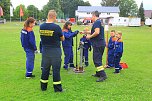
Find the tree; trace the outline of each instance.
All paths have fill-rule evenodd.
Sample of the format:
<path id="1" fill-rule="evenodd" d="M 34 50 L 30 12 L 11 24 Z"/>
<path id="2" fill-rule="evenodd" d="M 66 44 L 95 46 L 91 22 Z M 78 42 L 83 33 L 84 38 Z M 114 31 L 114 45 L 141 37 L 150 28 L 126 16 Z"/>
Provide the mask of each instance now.
<path id="1" fill-rule="evenodd" d="M 0 6 L 2 7 L 4 15 L 3 18 L 8 19 L 10 19 L 10 4 L 11 6 L 10 0 L 0 0 Z"/>
<path id="2" fill-rule="evenodd" d="M 38 8 L 33 5 L 29 5 L 27 8 L 28 13 L 28 17 L 32 17 L 36 19 L 39 18 L 39 12 Z"/>
<path id="3" fill-rule="evenodd" d="M 144 12 L 143 2 L 142 1 L 138 12 L 138 17 L 142 18 L 141 19 L 141 21 L 145 21 L 145 17 Z"/>
<path id="4" fill-rule="evenodd" d="M 118 6 L 119 5 L 118 1 L 120 0 L 102 0 L 101 5 L 104 6 Z"/>
<path id="5" fill-rule="evenodd" d="M 77 7 L 80 6 L 90 6 L 90 3 L 89 2 L 85 2 L 82 0 L 60 0 L 61 8 L 61 9 L 64 14 L 65 18 L 74 17 L 75 17 L 75 10 L 77 10 Z"/>
<path id="6" fill-rule="evenodd" d="M 13 19 L 18 20 L 20 19 L 20 5 L 16 7 L 14 11 L 14 14 Z M 26 20 L 28 16 L 28 12 L 26 8 L 25 9 L 25 5 L 21 5 L 24 13 L 24 17 L 23 15 L 22 20 Z"/>
<path id="7" fill-rule="evenodd" d="M 120 16 L 124 17 L 133 16 L 137 16 L 138 8 L 138 7 L 135 1 L 133 0 L 119 0 L 119 4 L 118 2 L 120 11 Z"/>
<path id="8" fill-rule="evenodd" d="M 44 6 L 42 12 L 43 10 L 44 18 L 46 18 L 49 10 L 54 9 L 57 13 L 58 15 L 61 11 L 61 9 L 60 0 L 49 0 L 49 3 L 48 1 L 47 5 Z"/>

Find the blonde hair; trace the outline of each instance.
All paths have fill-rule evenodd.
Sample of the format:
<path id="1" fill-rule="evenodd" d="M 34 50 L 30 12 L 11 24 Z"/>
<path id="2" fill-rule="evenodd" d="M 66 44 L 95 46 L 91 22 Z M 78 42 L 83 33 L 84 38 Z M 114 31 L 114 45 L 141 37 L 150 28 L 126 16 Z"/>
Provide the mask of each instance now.
<path id="1" fill-rule="evenodd" d="M 120 31 L 119 31 L 116 33 L 122 36 L 122 32 Z"/>
<path id="2" fill-rule="evenodd" d="M 51 19 L 57 16 L 57 14 L 55 10 L 49 10 L 48 15 L 48 19 Z"/>

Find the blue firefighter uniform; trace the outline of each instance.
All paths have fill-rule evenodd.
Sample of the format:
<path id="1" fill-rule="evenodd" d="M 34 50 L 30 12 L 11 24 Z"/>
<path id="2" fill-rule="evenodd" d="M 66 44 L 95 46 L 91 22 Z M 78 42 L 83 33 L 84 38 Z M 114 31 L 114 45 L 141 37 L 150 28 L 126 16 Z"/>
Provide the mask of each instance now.
<path id="1" fill-rule="evenodd" d="M 123 43 L 122 39 L 119 38 L 117 41 L 115 41 L 114 49 L 115 47 L 114 54 L 114 60 L 115 68 L 115 72 L 113 73 L 119 73 L 122 68 L 119 63 L 120 63 L 121 58 L 123 53 Z"/>
<path id="2" fill-rule="evenodd" d="M 37 49 L 36 45 L 34 32 L 33 32 L 31 28 L 26 28 L 28 29 L 22 29 L 21 32 L 21 38 L 20 36 L 22 47 L 23 47 L 25 52 L 26 52 L 26 77 L 31 77 L 32 75 L 32 73 L 34 68 L 34 64 L 35 54 L 34 53 Z"/>
<path id="3" fill-rule="evenodd" d="M 114 46 L 116 38 L 113 36 L 114 37 L 110 37 L 108 44 L 108 67 L 114 67 Z"/>
<path id="4" fill-rule="evenodd" d="M 91 44 L 90 40 L 88 40 L 87 41 L 86 36 L 84 36 L 79 40 L 84 43 L 83 47 L 84 45 L 83 51 L 83 55 L 85 59 L 85 66 L 88 66 L 89 65 L 88 58 L 88 50 L 92 51 L 91 50 Z"/>
<path id="5" fill-rule="evenodd" d="M 54 91 L 57 92 L 61 92 L 62 90 L 61 80 L 60 75 L 61 61 L 61 57 L 62 53 L 61 52 L 60 41 L 60 37 L 62 37 L 63 36 L 62 31 L 59 25 L 57 25 L 53 23 L 43 23 L 42 25 L 41 23 L 40 30 L 40 35 L 42 46 L 42 64 L 41 62 L 42 67 L 42 71 L 40 83 L 41 83 L 41 90 L 44 91 L 47 89 L 48 80 L 49 78 L 50 68 L 52 65 L 53 75 L 53 83 Z"/>
<path id="6" fill-rule="evenodd" d="M 105 46 L 104 30 L 104 28 L 101 24 L 101 19 L 100 21 L 99 19 L 95 21 L 93 25 L 91 30 L 91 34 L 92 34 L 94 33 L 96 28 L 100 28 L 100 32 L 97 36 L 90 39 L 93 49 L 93 60 L 94 64 L 97 69 L 95 76 L 102 77 L 103 77 L 104 81 L 107 77 L 105 71 L 104 73 L 104 68 L 102 62 L 102 57 L 104 52 Z M 98 83 L 98 80 L 97 81 Z"/>
<path id="7" fill-rule="evenodd" d="M 65 55 L 64 60 L 64 68 L 67 69 L 68 69 L 68 65 L 70 62 L 70 67 L 73 67 L 74 69 L 73 56 L 73 47 L 72 49 L 73 43 L 73 37 L 77 35 L 79 31 L 72 32 L 71 30 L 66 30 L 68 29 L 62 31 L 62 32 L 65 38 L 65 39 L 62 43 L 64 54 Z"/>

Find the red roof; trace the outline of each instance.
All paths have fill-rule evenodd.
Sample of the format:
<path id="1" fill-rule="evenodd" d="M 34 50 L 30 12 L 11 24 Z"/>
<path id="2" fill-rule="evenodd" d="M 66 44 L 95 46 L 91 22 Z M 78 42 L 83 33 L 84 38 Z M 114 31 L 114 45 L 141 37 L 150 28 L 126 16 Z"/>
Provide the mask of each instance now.
<path id="1" fill-rule="evenodd" d="M 144 11 L 145 17 L 147 17 L 152 18 L 152 10 L 146 10 Z"/>

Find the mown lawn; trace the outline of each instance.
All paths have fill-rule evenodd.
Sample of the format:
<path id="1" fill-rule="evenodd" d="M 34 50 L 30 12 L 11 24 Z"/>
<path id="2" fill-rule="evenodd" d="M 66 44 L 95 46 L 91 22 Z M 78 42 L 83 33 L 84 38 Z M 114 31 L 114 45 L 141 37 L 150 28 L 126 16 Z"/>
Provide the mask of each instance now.
<path id="1" fill-rule="evenodd" d="M 123 32 L 124 50 L 122 61 L 127 62 L 129 68 L 124 70 L 118 75 L 113 74 L 114 69 L 106 69 L 106 72 L 109 78 L 104 82 L 99 83 L 95 82 L 97 78 L 91 77 L 95 70 L 92 59 L 92 52 L 90 52 L 89 57 L 89 61 L 90 65 L 85 68 L 85 73 L 81 74 L 75 74 L 72 70 L 66 71 L 61 67 L 61 75 L 63 88 L 66 90 L 62 93 L 54 93 L 53 89 L 52 80 L 52 76 L 50 76 L 49 81 L 48 90 L 43 93 L 40 89 L 40 81 L 41 69 L 40 71 L 41 54 L 36 54 L 34 74 L 37 76 L 33 79 L 25 79 L 25 54 L 20 44 L 20 31 L 23 25 L 23 24 L 18 22 L 16 23 L 0 24 L 0 101 L 152 101 L 152 28 L 144 26 L 145 27 L 112 27 L 109 29 L 113 29 L 118 30 Z M 34 29 L 36 37 L 37 45 L 39 47 L 39 28 L 37 25 Z M 85 26 L 73 26 L 73 30 L 82 30 Z M 104 65 L 105 63 L 105 55 L 104 53 Z M 79 35 L 79 38 L 83 36 Z"/>

